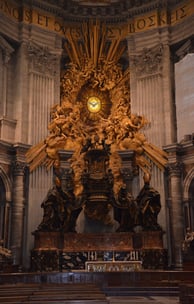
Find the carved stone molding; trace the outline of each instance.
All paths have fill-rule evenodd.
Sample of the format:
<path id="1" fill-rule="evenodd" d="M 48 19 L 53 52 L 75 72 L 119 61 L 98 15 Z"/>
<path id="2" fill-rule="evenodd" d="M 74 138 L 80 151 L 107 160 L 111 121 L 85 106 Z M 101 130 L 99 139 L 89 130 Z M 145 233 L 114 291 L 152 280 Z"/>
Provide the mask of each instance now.
<path id="1" fill-rule="evenodd" d="M 174 163 L 168 164 L 168 165 L 167 169 L 169 173 L 171 176 L 175 176 L 180 177 L 182 173 L 184 165 L 182 164 L 184 163 L 176 162 Z"/>
<path id="2" fill-rule="evenodd" d="M 12 168 L 14 176 L 20 176 L 25 174 L 26 166 L 26 164 L 22 162 L 18 161 L 14 161 L 13 163 L 12 161 Z"/>
<path id="3" fill-rule="evenodd" d="M 176 50 L 175 55 L 175 61 L 179 61 L 184 58 L 187 54 L 192 53 L 194 53 L 194 40 L 193 40 L 190 39 L 186 41 L 181 47 Z"/>
<path id="4" fill-rule="evenodd" d="M 168 1 L 168 2 L 164 0 L 160 1 L 154 0 L 136 0 L 132 1 L 124 0 L 100 0 L 96 1 L 88 0 L 49 0 L 44 2 L 36 0 L 26 0 L 22 2 L 32 5 L 50 12 L 54 13 L 59 16 L 63 15 L 65 20 L 73 21 L 77 21 L 81 18 L 86 18 L 98 17 L 102 18 L 104 17 L 110 19 L 113 23 L 123 21 L 129 16 L 133 16 L 139 14 L 146 13 L 151 10 L 164 7 L 173 5 L 172 1 Z"/>
<path id="5" fill-rule="evenodd" d="M 0 50 L 2 53 L 3 63 L 6 64 L 8 63 L 11 57 L 11 55 L 14 51 L 14 50 L 6 40 L 1 36 L 0 37 Z"/>
<path id="6" fill-rule="evenodd" d="M 44 74 L 48 74 L 52 76 L 55 76 L 56 72 L 57 62 L 57 57 L 56 55 L 51 53 L 48 47 L 42 46 L 39 45 L 31 41 L 27 44 L 27 52 L 29 60 L 30 67 L 30 71 L 35 71 Z"/>
<path id="7" fill-rule="evenodd" d="M 136 55 L 130 57 L 131 67 L 135 72 L 137 76 L 144 76 L 161 73 L 162 67 L 163 47 L 161 44 L 152 49 L 146 48 L 144 48 L 142 52 L 140 54 Z"/>

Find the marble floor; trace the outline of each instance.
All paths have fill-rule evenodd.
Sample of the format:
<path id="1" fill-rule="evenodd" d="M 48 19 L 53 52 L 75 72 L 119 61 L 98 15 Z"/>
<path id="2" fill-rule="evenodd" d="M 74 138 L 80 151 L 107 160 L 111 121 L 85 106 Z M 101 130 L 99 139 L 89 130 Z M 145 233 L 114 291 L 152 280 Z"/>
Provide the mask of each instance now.
<path id="1" fill-rule="evenodd" d="M 179 304 L 179 298 L 175 296 L 171 297 L 149 296 L 145 297 L 131 296 L 126 296 L 119 297 L 107 297 L 109 304 Z"/>

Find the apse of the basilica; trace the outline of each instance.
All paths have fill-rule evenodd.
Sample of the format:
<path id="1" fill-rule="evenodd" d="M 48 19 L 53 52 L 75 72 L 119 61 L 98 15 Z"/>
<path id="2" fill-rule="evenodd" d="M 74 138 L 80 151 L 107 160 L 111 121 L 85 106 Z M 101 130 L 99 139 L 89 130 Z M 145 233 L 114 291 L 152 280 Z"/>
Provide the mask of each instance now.
<path id="1" fill-rule="evenodd" d="M 167 163 L 167 153 L 147 141 L 145 136 L 141 130 L 149 124 L 145 117 L 139 114 L 132 114 L 130 108 L 129 67 L 121 65 L 121 59 L 126 49 L 126 45 L 122 40 L 122 36 L 112 39 L 108 35 L 108 31 L 105 24 L 95 20 L 83 24 L 80 30 L 70 31 L 67 35 L 67 40 L 65 48 L 69 57 L 69 61 L 64 68 L 64 73 L 61 78 L 61 97 L 60 104 L 56 104 L 51 111 L 51 121 L 48 126 L 50 134 L 47 138 L 30 149 L 26 155 L 31 171 L 35 170 L 38 165 L 45 165 L 48 171 L 52 166 L 57 179 L 57 187 L 51 190 L 42 205 L 44 211 L 43 220 L 37 229 L 42 232 L 64 232 L 91 233 L 126 232 L 139 227 L 148 231 L 157 230 L 162 231 L 157 222 L 157 216 L 161 207 L 159 194 L 147 184 L 144 194 L 139 195 L 136 200 L 128 190 L 129 186 L 123 178 L 121 167 L 122 160 L 118 151 L 132 151 L 132 173 L 138 166 L 147 176 L 151 175 L 151 162 L 155 163 L 163 171 Z M 64 170 L 61 165 L 60 150 L 62 154 L 67 150 L 73 151 L 70 160 L 70 171 Z M 95 247 L 95 235 L 93 235 L 93 249 L 97 259 L 98 251 Z M 113 243 L 114 250 L 122 252 L 122 248 Z M 80 210 L 76 215 L 72 215 L 74 210 Z M 35 232 L 35 238 L 39 237 L 39 232 Z M 116 215 L 121 208 L 120 216 Z M 77 254 L 83 255 L 83 250 Z M 74 244 L 71 251 L 75 251 Z M 37 260 L 36 253 L 33 260 Z M 72 261 L 73 268 L 76 261 Z M 142 204 L 142 198 L 146 201 Z M 92 249 L 89 246 L 87 251 Z M 71 237 L 75 240 L 76 236 Z"/>
<path id="2" fill-rule="evenodd" d="M 193 111 L 192 94 L 193 40 L 190 26 L 193 22 L 193 1 L 164 2 L 146 1 L 70 1 L 39 1 L 35 2 L 1 1 L 0 10 L 1 17 L 0 26 L 0 66 L 2 72 L 0 76 L 1 100 L 0 134 L 1 138 L 0 173 L 1 198 L 0 203 L 0 220 L 2 252 L 11 249 L 14 265 L 31 266 L 33 270 L 55 270 L 84 269 L 90 271 L 110 271 L 113 266 L 120 271 L 133 271 L 150 268 L 159 269 L 169 267 L 181 268 L 185 257 L 189 252 L 194 222 L 193 217 L 193 144 L 192 115 Z"/>

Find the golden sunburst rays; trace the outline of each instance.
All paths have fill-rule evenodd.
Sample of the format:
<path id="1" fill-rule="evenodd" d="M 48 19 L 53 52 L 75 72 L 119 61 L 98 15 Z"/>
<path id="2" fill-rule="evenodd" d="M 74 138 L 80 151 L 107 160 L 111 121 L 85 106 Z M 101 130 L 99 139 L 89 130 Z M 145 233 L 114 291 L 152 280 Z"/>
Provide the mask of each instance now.
<path id="1" fill-rule="evenodd" d="M 123 39 L 122 33 L 118 31 L 112 38 L 108 33 L 110 29 L 108 25 L 98 20 L 90 20 L 82 24 L 80 28 L 70 29 L 66 32 L 66 41 L 64 46 L 71 61 L 65 75 L 61 82 L 63 90 L 62 96 L 70 96 L 75 99 L 76 95 L 78 96 L 83 87 L 89 87 L 88 91 L 91 91 L 91 87 L 99 90 L 100 91 L 106 91 L 110 92 L 113 88 L 119 85 L 123 85 L 129 78 L 129 69 L 123 71 L 119 62 L 126 49 L 126 43 Z M 93 115 L 93 120 L 99 115 Z M 108 98 L 106 103 L 110 103 Z"/>
<path id="2" fill-rule="evenodd" d="M 99 63 L 103 61 L 105 65 L 106 63 L 113 64 L 117 63 L 126 50 L 126 43 L 124 43 L 122 34 L 118 34 L 112 39 L 107 39 L 108 26 L 97 19 L 82 23 L 81 27 L 76 29 L 71 29 L 67 30 L 66 35 L 67 40 L 64 44 L 64 46 L 71 61 L 71 62 L 76 64 L 82 69 L 84 68 L 85 62 L 90 62 L 94 69 L 98 67 Z"/>

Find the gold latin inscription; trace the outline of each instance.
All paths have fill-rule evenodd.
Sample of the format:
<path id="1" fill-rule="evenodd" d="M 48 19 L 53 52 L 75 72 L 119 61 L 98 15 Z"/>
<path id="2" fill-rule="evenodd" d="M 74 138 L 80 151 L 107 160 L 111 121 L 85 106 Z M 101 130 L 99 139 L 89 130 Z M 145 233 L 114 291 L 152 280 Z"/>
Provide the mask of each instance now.
<path id="1" fill-rule="evenodd" d="M 148 14 L 131 18 L 128 23 L 128 34 L 132 34 L 134 33 L 141 32 L 161 26 L 174 25 L 179 22 L 190 16 L 194 13 L 194 0 L 190 0 L 188 1 L 183 1 L 183 4 L 176 7 L 176 8 L 169 12 L 165 9 L 160 11 L 154 11 Z M 59 34 L 64 36 L 66 32 L 66 27 L 63 20 L 52 15 L 51 14 L 47 14 L 42 11 L 38 11 L 34 9 L 31 9 L 26 6 L 18 6 L 10 0 L 0 0 L 0 13 L 2 13 L 6 16 L 11 18 L 17 21 L 36 25 L 46 29 L 51 30 Z M 111 37 L 111 32 L 109 34 Z M 120 30 L 123 31 L 123 29 Z"/>
<path id="2" fill-rule="evenodd" d="M 148 29 L 152 29 L 159 26 L 171 25 L 175 25 L 176 23 L 180 22 L 187 17 L 188 17 L 194 13 L 194 1 L 190 0 L 183 5 L 178 7 L 172 11 L 168 13 L 165 10 L 161 11 L 156 11 L 151 14 L 145 15 L 144 16 L 135 18 L 133 21 L 129 21 L 129 26 L 128 30 L 130 34 L 135 33 L 148 30 Z"/>
<path id="3" fill-rule="evenodd" d="M 0 0 L 0 11 L 3 13 L 7 16 L 15 19 L 19 21 L 20 21 L 20 12 L 18 7 L 14 5 L 11 1 Z"/>
<path id="4" fill-rule="evenodd" d="M 178 7 L 174 10 L 172 12 L 170 18 L 171 16 L 170 22 L 172 25 L 176 24 L 176 23 L 181 21 L 185 18 L 193 14 L 194 12 L 194 2 L 191 0 L 189 1 L 188 1 L 183 5 Z"/>

